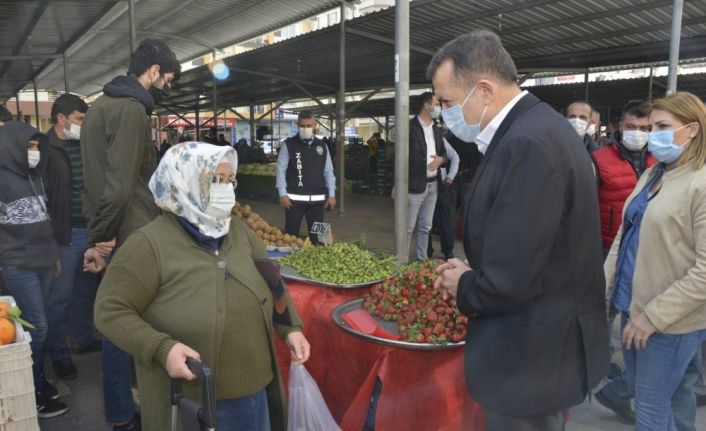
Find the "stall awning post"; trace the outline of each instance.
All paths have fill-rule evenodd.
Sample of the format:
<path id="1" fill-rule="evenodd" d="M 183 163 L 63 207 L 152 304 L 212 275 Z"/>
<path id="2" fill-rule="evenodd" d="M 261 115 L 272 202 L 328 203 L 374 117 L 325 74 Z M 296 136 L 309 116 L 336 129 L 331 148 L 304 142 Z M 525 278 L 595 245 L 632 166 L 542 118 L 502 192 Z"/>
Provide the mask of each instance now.
<path id="1" fill-rule="evenodd" d="M 680 43 L 682 20 L 683 4 L 683 0 L 674 0 L 673 5 L 669 58 L 667 95 L 671 94 L 677 91 L 677 81 L 678 67 Z"/>
<path id="2" fill-rule="evenodd" d="M 395 211 L 394 215 L 395 247 L 396 254 L 400 263 L 407 263 L 409 256 L 409 247 L 407 235 L 408 195 L 408 178 L 409 100 L 409 55 L 410 51 L 409 32 L 409 0 L 396 0 L 395 13 L 395 138 Z"/>
<path id="3" fill-rule="evenodd" d="M 345 114 L 345 95 L 346 73 L 346 32 L 345 28 L 346 20 L 346 3 L 342 1 L 340 7 L 340 36 L 339 59 L 339 89 L 337 99 L 337 130 L 338 138 L 336 155 L 336 159 L 338 167 L 338 178 L 337 203 L 339 211 L 339 215 L 343 216 L 345 209 L 345 195 L 344 191 L 345 179 Z"/>

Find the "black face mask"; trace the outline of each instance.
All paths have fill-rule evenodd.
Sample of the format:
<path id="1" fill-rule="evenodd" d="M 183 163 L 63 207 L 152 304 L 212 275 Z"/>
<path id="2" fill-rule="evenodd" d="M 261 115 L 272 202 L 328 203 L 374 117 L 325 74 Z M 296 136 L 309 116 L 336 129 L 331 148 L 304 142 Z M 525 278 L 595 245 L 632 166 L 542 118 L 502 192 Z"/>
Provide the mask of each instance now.
<path id="1" fill-rule="evenodd" d="M 155 104 L 159 104 L 162 100 L 168 97 L 170 93 L 170 89 L 166 81 L 162 75 L 160 76 L 164 82 L 164 85 L 162 89 L 155 87 L 153 83 L 149 90 L 149 91 L 153 99 Z"/>

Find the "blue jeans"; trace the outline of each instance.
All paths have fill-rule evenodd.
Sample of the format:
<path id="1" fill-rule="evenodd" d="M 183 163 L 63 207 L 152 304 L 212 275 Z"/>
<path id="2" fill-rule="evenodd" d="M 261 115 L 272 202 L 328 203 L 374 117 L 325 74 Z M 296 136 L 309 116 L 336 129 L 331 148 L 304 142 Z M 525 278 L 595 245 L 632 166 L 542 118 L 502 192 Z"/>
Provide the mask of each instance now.
<path id="1" fill-rule="evenodd" d="M 216 403 L 216 422 L 218 431 L 270 431 L 271 427 L 270 425 L 269 414 L 266 391 L 264 389 L 253 395 L 233 399 L 219 400 Z"/>
<path id="2" fill-rule="evenodd" d="M 131 420 L 135 414 L 135 408 L 132 393 L 132 364 L 130 354 L 120 349 L 107 339 L 105 337 L 102 342 L 102 373 L 104 400 L 106 421 L 114 424 L 127 422 Z"/>
<path id="3" fill-rule="evenodd" d="M 678 409 L 674 409 L 673 402 L 679 403 L 690 391 L 693 398 L 693 388 L 696 378 L 691 378 L 691 387 L 687 382 L 680 388 L 689 364 L 693 362 L 706 334 L 706 329 L 683 334 L 675 335 L 659 333 L 654 333 L 649 339 L 644 350 L 628 349 L 623 344 L 623 353 L 625 360 L 627 380 L 635 395 L 636 431 L 677 430 L 674 415 L 678 411 L 683 418 L 691 417 L 691 428 L 695 417 L 695 402 L 693 406 L 694 412 L 689 412 L 690 405 L 679 405 Z M 623 330 L 627 323 L 627 313 L 623 313 L 621 320 Z M 679 392 L 675 400 L 672 399 Z"/>
<path id="4" fill-rule="evenodd" d="M 2 273 L 7 291 L 15 300 L 22 313 L 22 317 L 37 328 L 29 330 L 32 340 L 30 344 L 32 352 L 34 382 L 36 391 L 40 392 L 42 388 L 41 378 L 43 370 L 44 345 L 46 341 L 48 332 L 48 324 L 46 313 L 45 301 L 51 285 L 54 267 L 34 269 L 24 269 L 12 266 L 2 266 Z"/>
<path id="5" fill-rule="evenodd" d="M 99 279 L 98 275 L 83 271 L 83 255 L 86 248 L 88 233 L 87 228 L 73 228 L 71 234 L 71 244 L 63 250 L 61 258 L 62 272 L 59 278 L 54 280 L 46 305 L 49 328 L 47 343 L 47 350 L 53 361 L 70 358 L 70 352 L 66 342 L 67 337 L 71 336 L 79 347 L 86 346 L 94 340 L 92 310 Z"/>
<path id="6" fill-rule="evenodd" d="M 612 401 L 623 405 L 630 406 L 630 401 L 633 396 L 627 380 L 626 373 L 624 372 L 616 377 L 602 388 L 600 392 Z M 611 305 L 609 312 L 609 323 L 608 327 L 609 335 L 609 353 L 612 358 L 615 349 L 614 349 L 611 335 L 613 326 L 616 316 L 620 315 L 620 311 Z"/>

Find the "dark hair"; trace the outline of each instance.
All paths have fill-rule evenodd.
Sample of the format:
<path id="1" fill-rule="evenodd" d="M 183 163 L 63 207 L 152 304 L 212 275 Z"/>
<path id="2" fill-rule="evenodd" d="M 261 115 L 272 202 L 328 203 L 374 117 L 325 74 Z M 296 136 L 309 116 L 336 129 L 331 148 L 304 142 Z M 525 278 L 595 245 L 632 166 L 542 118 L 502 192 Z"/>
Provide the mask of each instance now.
<path id="1" fill-rule="evenodd" d="M 573 101 L 566 106 L 566 111 L 568 111 L 568 108 L 574 104 L 584 104 L 588 106 L 591 112 L 591 115 L 594 111 L 594 110 L 592 106 L 588 101 L 584 100 L 578 100 L 578 99 Z"/>
<path id="2" fill-rule="evenodd" d="M 12 120 L 12 115 L 8 109 L 3 105 L 0 105 L 0 122 L 7 122 Z"/>
<path id="3" fill-rule="evenodd" d="M 52 124 L 57 124 L 57 115 L 60 114 L 67 116 L 77 111 L 82 113 L 86 113 L 88 109 L 88 105 L 84 101 L 84 100 L 77 96 L 72 94 L 64 94 L 57 98 L 52 106 L 50 119 Z"/>
<path id="4" fill-rule="evenodd" d="M 304 111 L 300 111 L 298 115 L 298 120 L 305 119 L 314 119 L 314 116 L 312 111 L 306 110 L 302 110 Z"/>
<path id="5" fill-rule="evenodd" d="M 174 73 L 174 82 L 179 79 L 181 71 L 181 66 L 174 53 L 164 42 L 152 39 L 144 39 L 137 48 L 131 55 L 128 70 L 128 75 L 142 76 L 152 65 L 159 65 L 161 74 L 170 73 Z"/>
<path id="6" fill-rule="evenodd" d="M 504 48 L 498 35 L 490 31 L 484 30 L 476 30 L 469 34 L 460 36 L 444 45 L 433 57 L 427 69 L 427 78 L 432 79 L 435 72 L 446 60 L 452 60 L 454 67 L 454 78 L 460 82 L 464 80 L 469 81 L 476 79 L 478 75 L 489 75 L 495 77 L 508 84 L 517 82 L 517 69 L 510 55 Z"/>
<path id="7" fill-rule="evenodd" d="M 624 119 L 625 115 L 630 115 L 634 116 L 638 118 L 644 118 L 648 117 L 650 110 L 650 105 L 643 100 L 629 100 L 625 105 L 622 112 L 622 119 Z"/>
<path id="8" fill-rule="evenodd" d="M 421 113 L 423 109 L 425 104 L 433 102 L 432 101 L 434 96 L 434 92 L 423 92 L 419 97 L 417 107 L 417 113 Z"/>

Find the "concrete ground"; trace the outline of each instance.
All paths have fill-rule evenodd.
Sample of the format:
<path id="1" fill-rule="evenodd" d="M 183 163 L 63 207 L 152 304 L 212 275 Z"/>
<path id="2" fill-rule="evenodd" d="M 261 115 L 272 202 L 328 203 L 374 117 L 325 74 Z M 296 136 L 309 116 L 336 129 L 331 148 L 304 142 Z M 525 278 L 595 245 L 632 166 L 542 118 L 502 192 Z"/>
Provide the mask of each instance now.
<path id="1" fill-rule="evenodd" d="M 73 381 L 58 382 L 63 401 L 70 405 L 71 411 L 65 416 L 39 421 L 42 431 L 107 431 L 112 429 L 103 421 L 104 413 L 102 401 L 100 352 L 74 357 L 74 361 L 78 369 L 79 378 Z M 391 253 L 394 249 L 394 233 L 393 202 L 388 198 L 363 195 L 348 195 L 346 199 L 346 214 L 342 217 L 338 215 L 338 211 L 326 213 L 326 221 L 330 222 L 338 240 L 354 240 L 364 233 L 368 248 Z M 571 410 L 571 420 L 567 427 L 567 431 L 628 431 L 634 428 L 623 423 L 609 410 L 594 401 L 587 401 Z M 275 226 L 284 226 L 284 211 L 274 201 L 250 200 L 243 200 L 242 204 L 250 204 L 254 210 Z M 697 430 L 706 431 L 706 408 L 700 407 L 697 413 Z M 458 257 L 463 258 L 462 247 L 458 241 L 453 253 Z M 51 366 L 48 362 L 46 368 L 49 379 L 55 379 Z M 434 237 L 435 249 L 439 250 L 438 237 Z"/>

